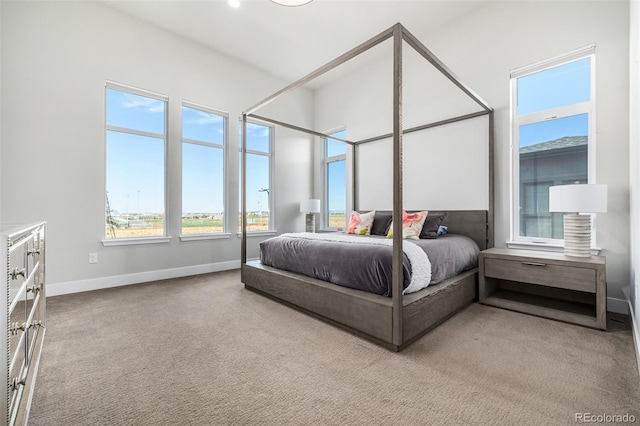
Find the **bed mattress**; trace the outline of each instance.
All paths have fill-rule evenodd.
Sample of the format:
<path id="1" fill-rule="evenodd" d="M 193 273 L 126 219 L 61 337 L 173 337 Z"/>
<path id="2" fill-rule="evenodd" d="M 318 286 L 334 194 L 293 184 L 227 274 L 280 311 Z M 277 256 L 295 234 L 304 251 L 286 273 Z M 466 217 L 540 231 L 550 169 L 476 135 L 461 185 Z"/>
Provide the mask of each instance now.
<path id="1" fill-rule="evenodd" d="M 260 245 L 260 261 L 265 265 L 315 278 L 342 286 L 390 297 L 392 293 L 392 246 L 384 243 L 391 242 L 386 237 L 374 236 L 354 236 L 341 234 L 340 241 L 305 238 L 304 234 L 298 235 L 282 235 L 265 240 Z M 465 235 L 447 234 L 435 239 L 423 239 L 410 241 L 424 252 L 430 267 L 430 280 L 421 284 L 419 288 L 439 283 L 466 270 L 477 267 L 478 257 L 480 251 L 476 243 Z M 416 257 L 408 255 L 405 248 L 403 259 L 404 289 L 416 289 L 411 277 L 416 267 L 411 260 Z M 364 239 L 378 239 L 380 244 L 363 244 Z M 354 243 L 349 243 L 348 238 L 352 238 Z"/>

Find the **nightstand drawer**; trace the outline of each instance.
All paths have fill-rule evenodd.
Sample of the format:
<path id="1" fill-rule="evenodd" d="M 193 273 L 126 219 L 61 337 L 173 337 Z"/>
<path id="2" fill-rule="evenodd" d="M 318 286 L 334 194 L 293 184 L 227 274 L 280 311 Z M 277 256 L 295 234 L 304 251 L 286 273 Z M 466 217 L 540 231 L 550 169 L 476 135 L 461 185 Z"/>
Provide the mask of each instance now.
<path id="1" fill-rule="evenodd" d="M 593 293 L 596 293 L 596 273 L 594 269 L 574 267 L 563 265 L 562 266 L 544 262 L 538 259 L 529 261 L 508 260 L 492 258 L 484 258 L 484 276 L 507 280 L 541 285 Z"/>

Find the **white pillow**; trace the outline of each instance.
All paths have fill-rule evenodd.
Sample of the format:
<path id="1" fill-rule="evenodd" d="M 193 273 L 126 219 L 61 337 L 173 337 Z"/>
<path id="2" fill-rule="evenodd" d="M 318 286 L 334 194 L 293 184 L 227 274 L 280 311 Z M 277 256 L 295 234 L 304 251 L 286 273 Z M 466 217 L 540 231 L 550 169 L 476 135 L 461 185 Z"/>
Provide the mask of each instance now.
<path id="1" fill-rule="evenodd" d="M 422 211 L 414 213 L 407 213 L 403 209 L 402 214 L 403 236 L 404 239 L 419 239 L 420 234 L 428 214 L 428 211 Z M 393 223 L 392 221 L 388 232 L 387 237 L 392 239 L 393 235 Z"/>
<path id="2" fill-rule="evenodd" d="M 352 211 L 347 229 L 347 234 L 364 235 L 370 235 L 375 215 L 375 211 L 371 211 L 367 213 L 359 213 L 356 211 Z"/>

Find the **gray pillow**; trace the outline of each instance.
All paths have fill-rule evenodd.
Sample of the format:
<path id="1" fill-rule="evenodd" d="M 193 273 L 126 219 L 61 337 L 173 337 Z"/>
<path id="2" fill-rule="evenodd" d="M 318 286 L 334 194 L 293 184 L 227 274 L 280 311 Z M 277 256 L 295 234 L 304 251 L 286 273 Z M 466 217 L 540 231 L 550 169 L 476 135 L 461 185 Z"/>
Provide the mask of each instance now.
<path id="1" fill-rule="evenodd" d="M 377 211 L 374 217 L 374 220 L 371 231 L 371 235 L 377 235 L 386 236 L 392 220 L 392 215 L 385 213 L 379 213 Z"/>
<path id="2" fill-rule="evenodd" d="M 420 234 L 420 239 L 433 239 L 438 237 L 438 231 L 439 227 L 446 216 L 446 212 L 429 212 L 426 219 Z"/>

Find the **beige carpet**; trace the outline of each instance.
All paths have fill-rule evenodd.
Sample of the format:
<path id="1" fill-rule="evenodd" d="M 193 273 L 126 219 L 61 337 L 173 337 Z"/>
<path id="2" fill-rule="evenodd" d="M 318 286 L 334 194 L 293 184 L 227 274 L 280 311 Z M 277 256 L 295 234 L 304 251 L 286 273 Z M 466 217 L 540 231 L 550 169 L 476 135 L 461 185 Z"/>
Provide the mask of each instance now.
<path id="1" fill-rule="evenodd" d="M 242 288 L 238 270 L 200 276 L 49 298 L 47 332 L 29 425 L 330 425 L 445 425 L 449 424 L 510 425 L 575 424 L 575 413 L 621 415 L 629 412 L 640 422 L 640 388 L 631 333 L 614 322 L 617 331 L 603 332 L 475 304 L 453 317 L 398 355 Z"/>

